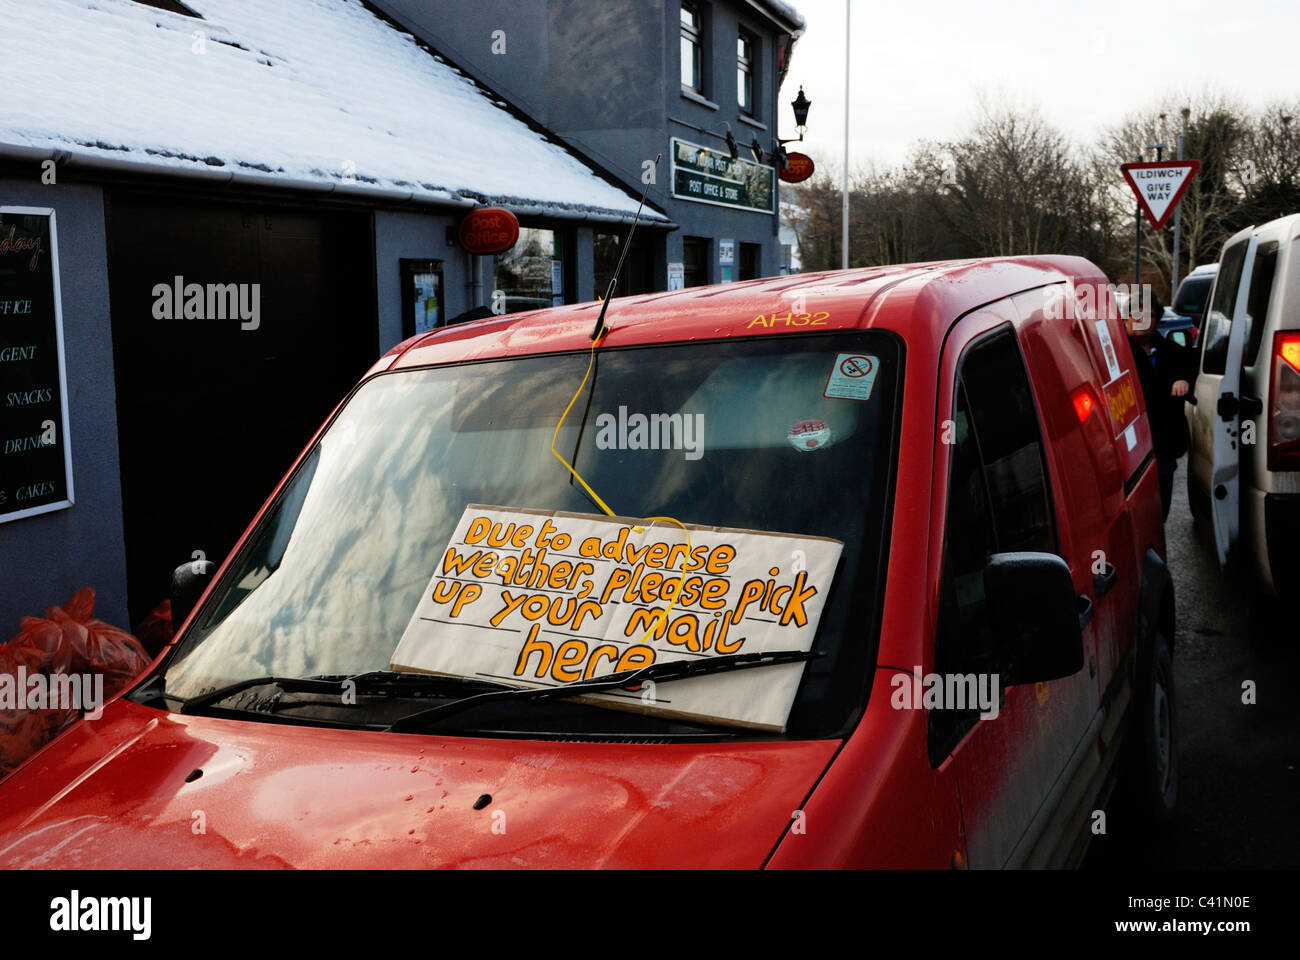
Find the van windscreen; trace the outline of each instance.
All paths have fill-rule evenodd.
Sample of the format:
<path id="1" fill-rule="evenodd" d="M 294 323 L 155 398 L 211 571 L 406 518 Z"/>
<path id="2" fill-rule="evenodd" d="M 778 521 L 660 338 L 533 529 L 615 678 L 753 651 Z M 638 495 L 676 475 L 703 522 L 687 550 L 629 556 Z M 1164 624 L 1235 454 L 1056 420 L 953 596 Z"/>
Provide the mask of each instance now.
<path id="1" fill-rule="evenodd" d="M 556 423 L 582 381 L 590 356 L 579 352 L 402 370 L 373 377 L 356 390 L 240 551 L 166 667 L 166 695 L 183 698 L 256 677 L 346 676 L 385 670 L 468 504 L 601 515 L 600 508 L 550 450 Z M 902 348 L 892 334 L 855 332 L 600 350 L 558 437 L 556 448 L 617 516 L 669 516 L 688 524 L 833 539 L 844 543 L 786 727 L 788 737 L 826 737 L 843 732 L 864 704 L 876 641 L 895 459 Z M 466 711 L 444 730 L 511 735 L 734 736 L 723 727 L 559 700 Z M 309 701 L 293 713 L 307 723 L 314 717 Z M 359 727 L 371 722 L 364 711 L 353 711 Z"/>

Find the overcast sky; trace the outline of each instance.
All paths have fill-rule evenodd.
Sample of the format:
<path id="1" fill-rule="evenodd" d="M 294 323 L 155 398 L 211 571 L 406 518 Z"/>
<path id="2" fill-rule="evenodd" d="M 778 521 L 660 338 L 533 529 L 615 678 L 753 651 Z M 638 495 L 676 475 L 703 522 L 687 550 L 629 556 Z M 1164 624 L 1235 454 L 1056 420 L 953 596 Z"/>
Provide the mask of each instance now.
<path id="1" fill-rule="evenodd" d="M 1253 109 L 1277 99 L 1300 99 L 1300 0 L 1180 0 L 1158 4 L 1117 0 L 852 0 L 851 168 L 898 162 L 918 138 L 943 139 L 963 134 L 977 114 L 979 95 L 1040 108 L 1045 118 L 1077 141 L 1086 141 L 1131 110 L 1151 105 L 1165 94 L 1210 90 L 1227 93 Z M 812 104 L 804 148 L 821 166 L 839 168 L 843 154 L 844 108 L 845 0 L 791 0 L 809 23 L 798 43 L 780 99 L 781 136 L 794 136 L 790 103 L 802 83 Z"/>

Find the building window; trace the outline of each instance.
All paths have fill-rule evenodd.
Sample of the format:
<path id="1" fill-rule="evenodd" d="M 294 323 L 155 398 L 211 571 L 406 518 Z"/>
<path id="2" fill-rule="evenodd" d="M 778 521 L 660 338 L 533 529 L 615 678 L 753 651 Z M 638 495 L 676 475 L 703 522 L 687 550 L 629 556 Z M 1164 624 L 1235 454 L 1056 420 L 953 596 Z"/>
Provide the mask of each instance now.
<path id="1" fill-rule="evenodd" d="M 399 263 L 402 287 L 403 339 L 419 333 L 424 333 L 443 325 L 443 303 L 441 294 L 443 283 L 442 261 L 401 259 Z"/>
<path id="2" fill-rule="evenodd" d="M 737 49 L 737 74 L 738 106 L 743 113 L 753 116 L 755 112 L 755 54 L 758 48 L 758 40 L 742 30 L 738 36 Z"/>
<path id="3" fill-rule="evenodd" d="M 655 292 L 653 264 L 650 247 L 644 236 L 635 236 L 629 248 L 613 296 L 620 297 Z M 605 298 L 622 252 L 625 237 L 621 234 L 596 232 L 593 238 L 594 282 L 594 292 L 598 298 Z"/>
<path id="4" fill-rule="evenodd" d="M 698 4 L 684 2 L 681 6 L 681 80 L 682 88 L 704 96 L 703 75 L 702 13 Z"/>
<path id="5" fill-rule="evenodd" d="M 565 274 L 564 233 L 546 229 L 522 227 L 518 240 L 510 250 L 495 257 L 491 303 L 492 312 L 498 315 L 546 308 L 565 303 L 564 278 Z"/>

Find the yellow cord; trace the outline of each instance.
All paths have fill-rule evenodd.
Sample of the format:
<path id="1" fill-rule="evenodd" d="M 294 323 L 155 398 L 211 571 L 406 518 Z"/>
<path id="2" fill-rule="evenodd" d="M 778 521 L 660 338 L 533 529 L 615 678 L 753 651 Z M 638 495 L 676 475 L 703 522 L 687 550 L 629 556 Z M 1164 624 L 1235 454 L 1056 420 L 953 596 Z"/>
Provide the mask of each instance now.
<path id="1" fill-rule="evenodd" d="M 551 446 L 551 451 L 554 455 L 578 481 L 609 517 L 616 515 L 559 452 L 556 448 L 559 433 L 563 423 L 585 386 L 594 365 L 594 352 L 599 341 L 593 339 L 589 359 L 588 368 L 580 385 L 570 401 L 556 426 Z"/>
<path id="2" fill-rule="evenodd" d="M 595 350 L 601 338 L 592 341 L 587 370 L 582 380 L 556 426 L 551 445 L 551 452 L 564 466 L 601 508 L 607 516 L 617 516 L 614 512 L 590 486 L 556 448 L 559 432 L 566 418 L 584 389 L 593 369 Z M 681 528 L 686 533 L 687 549 L 686 558 L 683 562 L 679 587 L 658 622 L 666 625 L 668 616 L 685 588 L 686 566 L 691 554 L 691 540 L 689 529 L 679 520 L 666 516 L 643 517 L 650 522 L 659 521 L 671 523 Z M 656 628 L 656 622 L 652 622 L 641 640 L 642 644 Z M 639 533 L 644 532 L 645 527 L 633 526 L 633 531 Z"/>

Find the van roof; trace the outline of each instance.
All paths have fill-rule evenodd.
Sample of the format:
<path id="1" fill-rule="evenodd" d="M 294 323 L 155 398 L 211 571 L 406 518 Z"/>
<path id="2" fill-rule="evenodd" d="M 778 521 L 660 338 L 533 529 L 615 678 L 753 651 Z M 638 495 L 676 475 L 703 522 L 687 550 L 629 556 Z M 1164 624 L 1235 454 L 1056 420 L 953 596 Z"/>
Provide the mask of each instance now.
<path id="1" fill-rule="evenodd" d="M 1258 225 L 1253 233 L 1261 240 L 1272 240 L 1285 241 L 1300 237 L 1300 214 L 1292 214 Z"/>
<path id="2" fill-rule="evenodd" d="M 609 332 L 601 345 L 609 347 L 840 329 L 878 328 L 896 331 L 909 340 L 941 340 L 954 319 L 982 305 L 1028 290 L 1072 279 L 1108 282 L 1100 269 L 1084 258 L 1050 255 L 930 262 L 801 274 L 616 298 L 605 316 Z M 514 314 L 446 327 L 407 340 L 388 353 L 377 370 L 489 358 L 587 349 L 600 308 L 599 301 Z"/>

